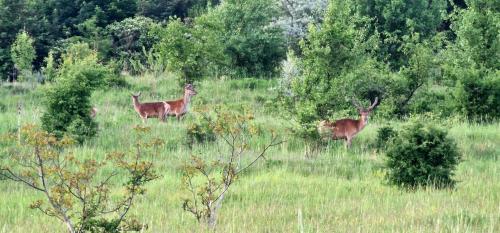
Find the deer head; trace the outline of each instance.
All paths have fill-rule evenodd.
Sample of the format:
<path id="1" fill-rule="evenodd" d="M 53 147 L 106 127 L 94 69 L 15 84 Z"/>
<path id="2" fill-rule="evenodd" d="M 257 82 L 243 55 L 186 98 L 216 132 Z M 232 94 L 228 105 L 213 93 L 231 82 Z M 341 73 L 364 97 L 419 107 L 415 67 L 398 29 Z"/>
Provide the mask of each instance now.
<path id="1" fill-rule="evenodd" d="M 138 103 L 139 101 L 139 99 L 138 99 L 141 94 L 141 92 L 140 92 L 137 94 L 131 93 L 132 99 L 134 103 Z"/>
<path id="2" fill-rule="evenodd" d="M 364 108 L 360 105 L 358 101 L 353 98 L 352 100 L 352 104 L 358 109 L 358 113 L 360 114 L 361 118 L 364 122 L 365 124 L 368 120 L 369 114 L 370 114 L 378 102 L 378 97 L 376 97 L 374 101 L 368 108 Z"/>
<path id="3" fill-rule="evenodd" d="M 194 90 L 194 86 L 191 84 L 186 84 L 185 89 L 184 87 L 185 93 L 185 95 L 192 96 L 196 95 L 198 93 Z"/>

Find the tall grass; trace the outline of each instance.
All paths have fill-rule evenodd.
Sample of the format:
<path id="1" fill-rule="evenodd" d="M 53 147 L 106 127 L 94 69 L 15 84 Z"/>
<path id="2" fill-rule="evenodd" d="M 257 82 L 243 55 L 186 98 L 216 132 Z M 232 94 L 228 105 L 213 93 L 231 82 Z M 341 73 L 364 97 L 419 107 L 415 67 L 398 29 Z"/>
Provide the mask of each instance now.
<path id="1" fill-rule="evenodd" d="M 181 171 L 180 166 L 193 154 L 202 155 L 207 158 L 217 158 L 217 149 L 213 143 L 195 145 L 191 150 L 186 144 L 186 125 L 193 121 L 197 109 L 223 104 L 235 109 L 245 107 L 253 110 L 257 121 L 266 129 L 276 129 L 288 142 L 272 149 L 265 160 L 243 175 L 230 191 L 222 207 L 217 228 L 218 232 L 305 232 L 500 232 L 500 165 L 498 161 L 500 154 L 500 123 L 485 125 L 470 124 L 460 120 L 443 122 L 451 137 L 456 140 L 464 158 L 456 173 L 456 178 L 459 182 L 455 190 L 441 190 L 427 189 L 408 192 L 386 185 L 384 179 L 384 155 L 373 147 L 377 128 L 389 123 L 375 116 L 353 142 L 353 148 L 346 150 L 342 142 L 330 142 L 313 156 L 305 157 L 305 145 L 299 140 L 291 138 L 287 129 L 289 123 L 281 118 L 272 104 L 275 81 L 247 79 L 243 80 L 213 80 L 197 83 L 196 88 L 199 94 L 193 98 L 193 107 L 184 120 L 179 122 L 173 118 L 169 118 L 166 124 L 150 118 L 146 124 L 152 127 L 151 134 L 165 140 L 165 146 L 154 164 L 162 177 L 149 184 L 147 194 L 140 198 L 131 213 L 149 225 L 147 232 L 204 232 L 195 219 L 181 208 L 183 192 L 180 188 Z M 152 101 L 180 98 L 182 91 L 172 77 L 150 77 L 126 78 L 132 84 L 130 89 L 101 90 L 94 93 L 92 101 L 99 110 L 97 117 L 100 129 L 98 136 L 78 148 L 78 156 L 89 158 L 103 158 L 106 152 L 129 149 L 133 143 L 130 134 L 132 126 L 143 123 L 133 109 L 130 93 L 142 91 L 141 101 Z M 65 232 L 64 226 L 55 220 L 29 208 L 29 204 L 42 196 L 20 185 L 0 180 L 0 232 Z M 44 87 L 4 86 L 0 87 L 0 98 L 4 111 L 0 113 L 0 133 L 17 131 L 18 124 L 37 123 L 43 110 L 41 102 Z M 23 104 L 20 116 L 16 110 L 18 102 Z M 266 141 L 263 137 L 255 142 L 256 147 Z M 406 122 L 390 122 L 398 127 Z"/>

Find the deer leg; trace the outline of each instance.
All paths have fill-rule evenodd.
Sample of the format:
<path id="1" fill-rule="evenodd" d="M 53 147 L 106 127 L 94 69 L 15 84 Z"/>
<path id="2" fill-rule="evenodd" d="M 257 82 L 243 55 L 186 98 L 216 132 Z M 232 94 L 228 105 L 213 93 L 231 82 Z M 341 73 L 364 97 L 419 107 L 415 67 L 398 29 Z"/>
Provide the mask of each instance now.
<path id="1" fill-rule="evenodd" d="M 350 138 L 347 138 L 346 143 L 346 147 L 348 150 L 351 146 L 352 138 L 348 137 Z"/>

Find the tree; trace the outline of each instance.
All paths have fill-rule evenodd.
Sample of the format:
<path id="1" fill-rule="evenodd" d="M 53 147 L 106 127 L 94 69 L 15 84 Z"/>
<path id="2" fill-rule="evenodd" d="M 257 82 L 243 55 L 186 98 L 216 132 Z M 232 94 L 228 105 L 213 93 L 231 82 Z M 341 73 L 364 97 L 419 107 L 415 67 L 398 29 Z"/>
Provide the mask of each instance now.
<path id="1" fill-rule="evenodd" d="M 146 63 L 146 54 L 142 51 L 152 48 L 153 44 L 160 39 L 150 32 L 159 26 L 155 21 L 146 17 L 138 16 L 133 18 L 128 18 L 122 21 L 111 24 L 106 27 L 107 32 L 111 36 L 113 44 L 112 57 L 117 58 L 121 64 L 122 68 L 127 71 L 130 71 L 135 74 L 141 71 L 140 67 L 135 67 L 135 64 L 142 64 Z"/>
<path id="2" fill-rule="evenodd" d="M 346 96 L 352 97 L 353 93 L 352 83 L 357 80 L 370 80 L 370 77 L 362 76 L 355 73 L 358 67 L 363 64 L 377 67 L 379 64 L 370 63 L 364 53 L 364 38 L 362 32 L 356 30 L 356 25 L 361 19 L 353 16 L 353 7 L 349 2 L 341 1 L 331 1 L 323 22 L 320 27 L 311 27 L 306 39 L 301 42 L 301 46 L 303 53 L 303 58 L 301 62 L 302 72 L 302 77 L 297 79 L 291 84 L 292 94 L 292 100 L 286 102 L 293 103 L 290 110 L 294 119 L 298 124 L 297 133 L 302 137 L 316 137 L 316 121 L 320 119 L 326 119 L 332 111 L 344 110 L 350 100 L 346 101 Z M 378 69 L 371 68 L 375 73 L 359 71 L 374 77 L 380 76 Z"/>
<path id="3" fill-rule="evenodd" d="M 452 23 L 451 27 L 457 37 L 455 43 L 448 46 L 446 52 L 446 60 L 443 65 L 444 75 L 450 85 L 455 87 L 453 98 L 456 105 L 456 109 L 471 120 L 490 120 L 500 117 L 500 82 L 499 75 L 500 63 L 498 59 L 498 51 L 500 51 L 500 36 L 498 32 L 500 29 L 500 10 L 498 5 L 486 0 L 472 0 L 466 1 L 468 8 L 458 10 Z"/>
<path id="4" fill-rule="evenodd" d="M 280 0 L 281 6 L 283 13 L 281 17 L 277 19 L 276 23 L 282 28 L 285 35 L 287 47 L 291 48 L 296 52 L 300 52 L 299 47 L 299 41 L 307 35 L 309 25 L 313 25 L 317 26 L 321 24 L 328 4 L 328 0 L 316 0 L 312 1 L 306 0 Z"/>
<path id="5" fill-rule="evenodd" d="M 11 47 L 11 52 L 12 60 L 14 63 L 17 70 L 21 72 L 21 80 L 25 81 L 31 76 L 32 70 L 32 64 L 36 56 L 35 51 L 33 45 L 34 41 L 26 31 L 21 31 L 16 37 L 16 39 Z"/>
<path id="6" fill-rule="evenodd" d="M 112 77 L 113 73 L 110 69 L 98 63 L 96 52 L 90 49 L 88 44 L 80 43 L 69 47 L 62 58 L 62 63 L 59 69 L 54 86 L 48 88 L 45 98 L 46 111 L 41 118 L 43 129 L 54 134 L 60 138 L 65 134 L 69 134 L 79 142 L 83 142 L 84 140 L 93 136 L 97 133 L 97 124 L 90 116 L 89 112 L 91 108 L 89 99 L 93 90 L 103 85 L 107 77 Z"/>
<path id="7" fill-rule="evenodd" d="M 220 18 L 223 24 L 222 31 L 220 32 L 223 36 L 223 43 L 226 45 L 225 52 L 230 58 L 231 64 L 231 69 L 237 70 L 241 74 L 257 76 L 268 76 L 274 73 L 286 54 L 283 34 L 281 28 L 272 24 L 273 17 L 279 14 L 279 9 L 277 5 L 274 1 L 266 0 L 225 0 L 222 4 L 209 14 L 215 14 L 215 17 Z"/>
<path id="8" fill-rule="evenodd" d="M 24 184 L 28 189 L 42 193 L 43 198 L 32 203 L 30 208 L 39 210 L 46 215 L 56 218 L 65 224 L 69 233 L 100 232 L 113 233 L 111 232 L 139 231 L 145 226 L 134 219 L 128 219 L 127 215 L 137 197 L 145 193 L 145 185 L 152 180 L 157 179 L 150 156 L 158 155 L 158 149 L 162 144 L 160 140 L 144 141 L 144 134 L 148 132 L 148 128 L 135 128 L 137 135 L 132 153 L 122 152 L 115 152 L 107 154 L 106 159 L 101 161 L 90 159 L 79 159 L 70 148 L 75 141 L 66 137 L 57 139 L 54 135 L 29 124 L 21 129 L 21 137 L 18 141 L 16 136 L 7 136 L 11 145 L 0 152 L 0 178 Z M 119 186 L 113 184 L 118 175 L 126 176 L 126 182 Z M 122 189 L 121 195 L 117 195 L 114 191 Z"/>
<path id="9" fill-rule="evenodd" d="M 362 16 L 371 19 L 370 23 L 366 24 L 369 35 L 377 37 L 379 41 L 378 46 L 374 46 L 374 54 L 379 61 L 388 63 L 393 70 L 397 71 L 403 66 L 407 64 L 409 57 L 402 51 L 405 43 L 404 38 L 416 33 L 420 35 L 419 39 L 424 40 L 431 38 L 436 34 L 444 19 L 447 5 L 447 0 L 436 0 L 432 1 L 424 0 L 415 0 L 411 1 L 399 0 L 356 0 L 352 3 L 356 5 L 356 13 Z"/>
<path id="10" fill-rule="evenodd" d="M 252 152 L 250 146 L 253 135 L 261 134 L 253 121 L 253 115 L 249 113 L 243 113 L 230 112 L 226 109 L 215 108 L 215 117 L 204 113 L 204 120 L 208 123 L 210 130 L 214 132 L 217 139 L 223 141 L 223 146 L 217 143 L 218 149 L 217 160 L 210 162 L 194 155 L 189 162 L 183 168 L 182 186 L 187 191 L 183 203 L 183 209 L 193 214 L 196 218 L 198 222 L 207 224 L 210 229 L 215 229 L 217 221 L 217 214 L 228 191 L 237 180 L 241 174 L 256 164 L 258 160 L 263 158 L 269 149 L 282 143 L 274 133 L 271 134 L 269 142 L 265 143 L 263 147 L 255 152 L 256 155 L 247 162 L 245 158 L 251 156 Z"/>
<path id="11" fill-rule="evenodd" d="M 193 26 L 188 25 L 184 23 L 179 19 L 173 19 L 167 24 L 166 28 L 159 30 L 158 35 L 161 39 L 159 43 L 155 45 L 155 49 L 160 56 L 166 58 L 167 62 L 167 69 L 180 75 L 180 84 L 189 83 L 207 76 L 211 74 L 216 74 L 218 70 L 226 65 L 222 65 L 227 62 L 227 57 L 224 53 L 224 45 L 217 30 L 212 30 L 210 28 L 203 26 L 203 16 L 198 19 L 196 19 Z"/>

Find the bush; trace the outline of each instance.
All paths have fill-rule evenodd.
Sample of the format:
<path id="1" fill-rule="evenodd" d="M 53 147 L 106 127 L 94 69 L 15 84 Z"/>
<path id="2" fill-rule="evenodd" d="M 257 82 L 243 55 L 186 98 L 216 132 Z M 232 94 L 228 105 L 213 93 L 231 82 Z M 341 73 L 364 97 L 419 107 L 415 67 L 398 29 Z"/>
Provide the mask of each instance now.
<path id="1" fill-rule="evenodd" d="M 453 140 L 447 137 L 447 131 L 439 129 L 430 125 L 425 125 L 419 122 L 409 124 L 388 146 L 387 151 L 387 160 L 386 164 L 388 171 L 386 177 L 390 183 L 405 188 L 415 188 L 423 186 L 433 186 L 438 188 L 453 187 L 456 181 L 452 179 L 453 173 L 461 159 L 456 145 Z"/>
<path id="2" fill-rule="evenodd" d="M 212 127 L 210 127 L 210 125 L 208 121 L 204 120 L 198 120 L 198 121 L 190 124 L 187 128 L 186 136 L 187 138 L 187 143 L 189 147 L 191 147 L 196 143 L 201 143 L 215 141 L 216 137 Z"/>
<path id="3" fill-rule="evenodd" d="M 482 120 L 489 121 L 500 117 L 500 81 L 499 76 L 500 72 L 492 72 L 483 78 L 474 75 L 463 77 L 461 81 L 457 83 L 455 95 L 459 111 L 468 117 L 468 119 L 477 121 Z M 478 74 L 478 72 L 474 72 L 472 73 Z"/>
<path id="4" fill-rule="evenodd" d="M 397 135 L 397 132 L 390 126 L 384 126 L 380 128 L 379 128 L 377 132 L 377 136 L 375 144 L 375 147 L 378 149 L 386 149 L 392 138 Z"/>
<path id="5" fill-rule="evenodd" d="M 42 121 L 43 129 L 60 137 L 67 133 L 76 139 L 81 143 L 87 138 L 94 136 L 97 132 L 97 125 L 90 116 L 89 112 L 91 108 L 90 98 L 92 91 L 105 83 L 107 77 L 113 75 L 112 71 L 108 68 L 98 63 L 96 52 L 92 51 L 87 44 L 75 44 L 68 48 L 67 52 L 63 56 L 63 62 L 59 70 L 55 85 L 47 90 L 45 104 L 47 108 L 41 119 Z"/>

